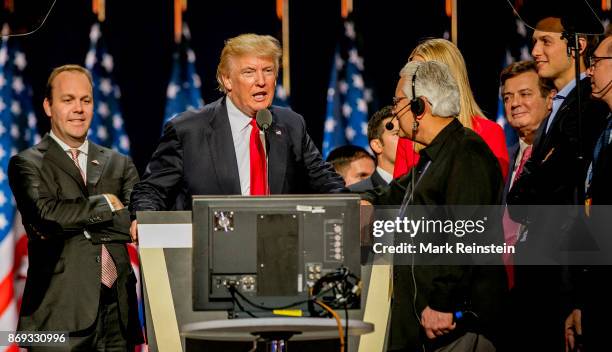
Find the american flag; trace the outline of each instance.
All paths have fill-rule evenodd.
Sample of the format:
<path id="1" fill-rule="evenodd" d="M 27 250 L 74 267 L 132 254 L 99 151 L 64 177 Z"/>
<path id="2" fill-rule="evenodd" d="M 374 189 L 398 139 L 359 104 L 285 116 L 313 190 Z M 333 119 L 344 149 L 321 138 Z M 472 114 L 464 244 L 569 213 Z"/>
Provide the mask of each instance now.
<path id="1" fill-rule="evenodd" d="M 330 151 L 337 147 L 347 144 L 357 145 L 369 149 L 367 136 L 368 104 L 370 94 L 364 83 L 363 72 L 364 68 L 363 59 L 358 53 L 355 42 L 356 35 L 354 25 L 350 20 L 345 20 L 343 34 L 337 47 L 334 57 L 327 94 L 327 110 L 324 130 L 323 145 L 323 157 L 326 158 Z"/>
<path id="2" fill-rule="evenodd" d="M 88 136 L 88 139 L 96 143 L 113 149 L 125 155 L 129 155 L 130 146 L 128 137 L 125 131 L 120 108 L 120 100 L 121 94 L 119 88 L 114 82 L 112 76 L 114 66 L 113 58 L 107 50 L 102 37 L 99 23 L 94 23 L 91 28 L 90 35 L 90 48 L 86 56 L 85 63 L 86 68 L 91 71 L 93 80 L 93 91 L 95 106 L 94 115 Z"/>
<path id="3" fill-rule="evenodd" d="M 37 120 L 32 107 L 32 88 L 24 81 L 23 73 L 27 64 L 25 55 L 19 48 L 16 42 L 3 37 L 0 49 L 0 162 L 2 167 L 0 171 L 0 331 L 12 331 L 16 329 L 19 308 L 27 271 L 27 238 L 8 183 L 7 173 L 9 157 L 39 142 L 40 138 L 37 132 Z M 16 345 L 0 347 L 0 351 L 18 351 Z M 9 32 L 6 24 L 2 33 Z"/>
<path id="4" fill-rule="evenodd" d="M 177 115 L 187 110 L 197 110 L 202 108 L 204 104 L 200 89 L 201 85 L 201 81 L 199 76 L 196 71 L 195 64 L 196 59 L 194 51 L 190 48 L 189 44 L 191 37 L 187 24 L 183 24 L 183 29 L 181 42 L 177 44 L 177 49 L 173 55 L 173 64 L 171 76 L 167 89 L 167 99 L 164 118 L 164 124 Z"/>
<path id="5" fill-rule="evenodd" d="M 531 60 L 531 57 L 528 44 L 530 38 L 528 37 L 527 28 L 524 22 L 517 18 L 515 21 L 516 32 L 515 30 L 513 37 L 509 38 L 510 45 L 506 48 L 506 52 L 502 64 L 502 69 L 514 62 L 524 60 Z M 509 148 L 518 142 L 518 137 L 515 131 L 507 122 L 505 115 L 503 100 L 500 86 L 500 93 L 498 99 L 498 109 L 496 121 L 504 130 L 507 147 Z"/>
<path id="6" fill-rule="evenodd" d="M 282 71 L 279 70 L 279 74 L 277 78 L 277 84 L 275 90 L 275 94 L 273 102 L 273 105 L 285 107 L 290 107 L 290 98 L 282 83 L 283 82 Z"/>
<path id="7" fill-rule="evenodd" d="M 119 102 L 121 95 L 119 87 L 113 81 L 113 58 L 107 50 L 102 37 L 99 23 L 94 23 L 91 28 L 90 35 L 90 47 L 85 60 L 85 66 L 92 73 L 94 102 L 95 104 L 94 115 L 87 139 L 126 155 L 130 154 L 130 146 L 128 137 L 125 131 Z M 137 280 L 137 291 L 141 326 L 144 331 L 144 316 L 143 301 L 141 293 L 140 266 L 136 245 L 128 244 L 128 251 L 132 267 Z M 136 352 L 147 350 L 147 346 L 143 344 L 135 348 Z"/>

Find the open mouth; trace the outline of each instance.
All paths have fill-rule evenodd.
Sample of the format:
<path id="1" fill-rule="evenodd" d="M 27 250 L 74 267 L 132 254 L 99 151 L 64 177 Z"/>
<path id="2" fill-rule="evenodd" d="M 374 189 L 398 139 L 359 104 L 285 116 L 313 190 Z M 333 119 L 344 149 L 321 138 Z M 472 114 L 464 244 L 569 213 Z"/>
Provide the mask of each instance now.
<path id="1" fill-rule="evenodd" d="M 255 101 L 260 102 L 264 102 L 267 97 L 268 94 L 265 92 L 258 92 L 252 95 Z"/>

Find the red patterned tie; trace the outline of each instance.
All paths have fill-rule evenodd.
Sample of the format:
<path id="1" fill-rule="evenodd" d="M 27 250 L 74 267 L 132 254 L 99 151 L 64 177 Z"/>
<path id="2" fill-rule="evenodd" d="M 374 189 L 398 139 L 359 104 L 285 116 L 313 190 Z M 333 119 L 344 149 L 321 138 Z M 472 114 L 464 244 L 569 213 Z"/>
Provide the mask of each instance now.
<path id="1" fill-rule="evenodd" d="M 259 129 L 255 119 L 251 119 L 251 123 L 252 128 L 250 136 L 250 143 L 249 147 L 250 153 L 250 195 L 264 195 L 268 194 L 267 183 L 266 161 L 263 146 L 261 142 Z"/>
<path id="2" fill-rule="evenodd" d="M 101 254 L 101 283 L 110 288 L 112 287 L 118 276 L 116 268 L 112 258 L 105 245 L 102 245 Z M 71 148 L 70 151 L 71 157 L 76 166 L 79 171 L 84 182 L 86 182 L 85 174 L 80 166 L 78 161 L 78 157 L 80 150 Z"/>
<path id="3" fill-rule="evenodd" d="M 503 223 L 505 243 L 509 245 L 514 245 L 517 241 L 518 233 L 521 225 L 510 218 L 507 207 L 503 216 Z M 505 264 L 508 277 L 509 288 L 512 288 L 514 284 L 514 280 L 513 259 L 511 254 L 503 254 L 502 256 Z M 530 158 L 532 150 L 532 146 L 528 146 L 524 151 L 511 183 L 512 186 L 519 177 L 527 160 Z"/>

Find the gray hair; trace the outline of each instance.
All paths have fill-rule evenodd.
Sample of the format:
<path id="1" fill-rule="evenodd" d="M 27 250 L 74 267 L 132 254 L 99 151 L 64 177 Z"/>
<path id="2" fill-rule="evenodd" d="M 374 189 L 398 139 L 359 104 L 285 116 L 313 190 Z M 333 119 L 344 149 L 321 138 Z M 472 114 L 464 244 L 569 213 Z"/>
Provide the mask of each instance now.
<path id="1" fill-rule="evenodd" d="M 432 107 L 432 115 L 443 117 L 455 117 L 459 115 L 460 109 L 460 98 L 458 86 L 449 69 L 445 64 L 433 60 L 431 61 L 422 62 L 412 61 L 407 63 L 400 72 L 400 77 L 405 78 L 405 80 L 402 90 L 408 99 L 412 99 L 412 80 L 416 71 L 415 86 L 415 93 L 417 97 L 425 97 Z"/>

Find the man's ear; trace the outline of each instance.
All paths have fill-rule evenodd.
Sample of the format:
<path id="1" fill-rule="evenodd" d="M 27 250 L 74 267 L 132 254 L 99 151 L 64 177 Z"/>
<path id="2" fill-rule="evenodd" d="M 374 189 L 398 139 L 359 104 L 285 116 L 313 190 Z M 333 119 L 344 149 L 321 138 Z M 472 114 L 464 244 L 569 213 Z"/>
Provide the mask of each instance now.
<path id="1" fill-rule="evenodd" d="M 381 154 L 383 150 L 383 144 L 381 140 L 377 138 L 376 139 L 372 139 L 369 143 L 370 147 L 375 154 Z"/>
<path id="2" fill-rule="evenodd" d="M 43 102 L 43 108 L 47 116 L 51 117 L 51 104 L 47 97 L 45 98 Z"/>
<path id="3" fill-rule="evenodd" d="M 586 51 L 587 43 L 587 41 L 585 37 L 579 37 L 578 40 L 579 45 L 580 49 L 580 55 L 585 55 Z"/>
<path id="4" fill-rule="evenodd" d="M 232 90 L 231 85 L 231 81 L 229 78 L 229 76 L 223 75 L 222 74 L 221 78 L 226 91 L 229 92 Z"/>

